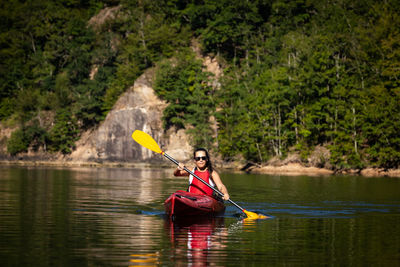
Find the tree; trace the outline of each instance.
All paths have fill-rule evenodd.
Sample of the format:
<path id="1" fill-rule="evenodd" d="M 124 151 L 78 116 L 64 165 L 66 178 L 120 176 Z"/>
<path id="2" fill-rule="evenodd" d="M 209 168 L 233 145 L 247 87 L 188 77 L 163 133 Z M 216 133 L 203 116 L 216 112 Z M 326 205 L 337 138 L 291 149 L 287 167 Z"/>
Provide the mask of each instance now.
<path id="1" fill-rule="evenodd" d="M 202 62 L 194 57 L 194 53 L 188 51 L 177 55 L 176 59 L 164 61 L 160 64 L 155 83 L 155 92 L 170 104 L 165 108 L 163 116 L 164 126 L 166 130 L 173 126 L 178 129 L 185 128 L 189 125 L 188 133 L 192 135 L 194 145 L 200 146 L 211 147 L 213 142 L 213 133 L 210 124 L 210 117 L 213 113 L 215 109 L 215 104 L 213 100 L 213 89 L 211 85 L 211 74 L 203 71 Z"/>
<path id="2" fill-rule="evenodd" d="M 64 154 L 68 154 L 74 149 L 78 134 L 78 126 L 75 119 L 71 113 L 68 109 L 61 109 L 56 113 L 55 124 L 49 134 L 50 143 L 49 150 L 52 151 L 60 151 Z"/>

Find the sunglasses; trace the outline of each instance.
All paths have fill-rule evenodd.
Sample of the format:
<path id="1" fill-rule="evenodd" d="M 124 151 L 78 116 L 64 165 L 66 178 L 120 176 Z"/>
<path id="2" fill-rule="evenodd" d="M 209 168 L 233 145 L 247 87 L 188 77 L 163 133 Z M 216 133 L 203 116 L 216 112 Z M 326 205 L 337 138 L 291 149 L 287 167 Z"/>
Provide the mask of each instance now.
<path id="1" fill-rule="evenodd" d="M 195 160 L 198 161 L 202 160 L 206 161 L 207 159 L 207 157 L 206 156 L 202 156 L 200 157 L 195 157 Z"/>

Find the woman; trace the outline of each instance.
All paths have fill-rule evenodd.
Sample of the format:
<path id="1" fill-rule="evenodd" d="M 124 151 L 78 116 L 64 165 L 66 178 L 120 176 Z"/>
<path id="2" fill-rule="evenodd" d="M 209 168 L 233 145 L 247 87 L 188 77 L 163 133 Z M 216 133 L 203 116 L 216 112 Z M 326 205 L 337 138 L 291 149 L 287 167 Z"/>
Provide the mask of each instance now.
<path id="1" fill-rule="evenodd" d="M 202 148 L 199 148 L 194 151 L 194 158 L 196 167 L 194 168 L 193 172 L 202 179 L 209 184 L 213 186 L 216 186 L 218 190 L 224 194 L 223 199 L 228 201 L 229 197 L 229 194 L 225 186 L 222 182 L 218 173 L 214 170 L 213 170 L 209 155 L 206 149 Z M 194 177 L 184 170 L 184 164 L 180 163 L 174 173 L 175 176 L 189 176 L 189 192 L 206 195 L 213 196 L 213 190 L 203 183 Z"/>

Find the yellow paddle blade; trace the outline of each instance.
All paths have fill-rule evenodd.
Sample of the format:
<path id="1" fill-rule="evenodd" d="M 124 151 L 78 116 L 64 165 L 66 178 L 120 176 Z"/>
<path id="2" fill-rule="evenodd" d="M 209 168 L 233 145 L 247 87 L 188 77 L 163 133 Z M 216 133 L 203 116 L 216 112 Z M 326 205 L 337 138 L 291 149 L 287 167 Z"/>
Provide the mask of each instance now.
<path id="1" fill-rule="evenodd" d="M 245 210 L 242 211 L 247 215 L 247 219 L 253 220 L 260 219 L 266 219 L 269 217 L 261 214 L 259 214 Z"/>
<path id="2" fill-rule="evenodd" d="M 135 130 L 132 135 L 132 138 L 138 143 L 144 147 L 145 147 L 157 153 L 158 153 L 162 154 L 163 152 L 160 148 L 158 144 L 156 142 L 151 136 L 144 132 L 139 130 Z"/>

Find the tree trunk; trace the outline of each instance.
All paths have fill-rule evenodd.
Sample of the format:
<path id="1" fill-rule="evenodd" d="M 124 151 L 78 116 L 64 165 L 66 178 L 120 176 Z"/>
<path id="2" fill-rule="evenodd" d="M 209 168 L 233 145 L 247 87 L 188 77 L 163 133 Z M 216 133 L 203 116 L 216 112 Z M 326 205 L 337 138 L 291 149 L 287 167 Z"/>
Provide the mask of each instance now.
<path id="1" fill-rule="evenodd" d="M 355 109 L 356 108 L 352 107 L 353 119 L 353 135 L 354 147 L 356 154 L 358 154 L 358 150 L 357 137 L 356 126 L 356 122 Z"/>
<path id="2" fill-rule="evenodd" d="M 139 32 L 144 50 L 145 52 L 147 49 L 147 48 L 144 32 L 144 26 L 143 19 L 144 21 L 143 16 L 140 20 L 140 28 Z M 147 66 L 147 58 L 148 57 L 144 56 L 145 65 Z"/>
<path id="3" fill-rule="evenodd" d="M 281 133 L 281 114 L 280 107 L 278 104 L 278 125 L 277 129 L 278 143 L 278 156 L 281 156 L 282 154 L 282 150 Z"/>
<path id="4" fill-rule="evenodd" d="M 260 163 L 264 162 L 263 161 L 262 156 L 259 146 L 259 145 L 257 142 L 256 145 L 259 157 Z"/>
<path id="5" fill-rule="evenodd" d="M 297 127 L 298 123 L 297 124 L 298 120 L 298 117 L 296 108 L 295 107 L 294 114 L 295 128 L 295 132 L 296 144 L 298 144 L 298 138 L 299 140 L 298 131 L 298 125 Z"/>

